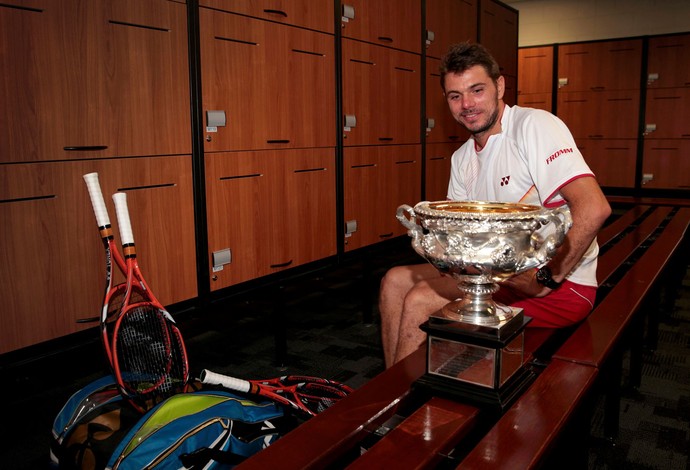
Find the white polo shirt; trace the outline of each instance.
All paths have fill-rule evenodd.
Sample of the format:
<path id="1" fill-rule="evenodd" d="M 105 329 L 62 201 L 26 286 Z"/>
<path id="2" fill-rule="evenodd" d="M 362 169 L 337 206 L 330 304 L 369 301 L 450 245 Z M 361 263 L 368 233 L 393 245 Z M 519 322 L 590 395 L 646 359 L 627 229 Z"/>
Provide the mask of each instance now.
<path id="1" fill-rule="evenodd" d="M 509 202 L 519 202 L 547 207 L 557 207 L 565 203 L 559 192 L 560 188 L 576 178 L 593 175 L 577 147 L 569 130 L 561 120 L 547 111 L 506 105 L 501 120 L 501 133 L 490 136 L 484 148 L 477 153 L 472 137 L 453 154 L 451 162 L 451 172 L 447 199 L 460 201 L 467 200 Z M 598 255 L 598 246 L 595 239 L 580 262 L 568 276 L 569 281 L 585 285 L 596 286 L 596 259 Z M 477 182 L 468 194 L 466 176 L 473 157 L 478 165 L 478 175 Z"/>

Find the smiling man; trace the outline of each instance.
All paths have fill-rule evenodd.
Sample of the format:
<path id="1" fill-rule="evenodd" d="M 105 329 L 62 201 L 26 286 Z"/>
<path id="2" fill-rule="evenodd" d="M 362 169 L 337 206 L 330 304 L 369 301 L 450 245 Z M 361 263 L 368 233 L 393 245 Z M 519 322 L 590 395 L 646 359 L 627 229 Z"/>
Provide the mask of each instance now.
<path id="1" fill-rule="evenodd" d="M 497 63 L 487 50 L 479 44 L 462 43 L 452 47 L 441 63 L 441 84 L 451 112 L 457 122 L 470 131 L 472 137 L 453 154 L 447 199 L 527 203 L 547 207 L 556 207 L 567 204 L 572 215 L 573 225 L 555 256 L 538 270 L 528 271 L 502 283 L 501 288 L 493 297 L 496 301 L 524 309 L 524 313 L 533 319 L 529 326 L 559 328 L 579 322 L 591 311 L 596 293 L 597 232 L 610 214 L 611 209 L 595 178 L 578 149 L 570 132 L 562 121 L 546 111 L 507 105 L 503 102 L 505 84 Z M 394 364 L 418 348 L 426 337 L 419 327 L 429 316 L 459 295 L 456 281 L 448 276 L 442 276 L 430 263 L 392 268 L 383 278 L 379 298 L 384 354 L 387 366 Z"/>

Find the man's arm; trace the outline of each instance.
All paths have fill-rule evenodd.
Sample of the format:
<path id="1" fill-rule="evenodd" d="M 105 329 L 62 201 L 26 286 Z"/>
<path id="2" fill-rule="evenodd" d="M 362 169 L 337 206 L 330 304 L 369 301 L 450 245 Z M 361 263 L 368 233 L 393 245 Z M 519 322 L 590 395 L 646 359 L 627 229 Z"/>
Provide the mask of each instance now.
<path id="1" fill-rule="evenodd" d="M 567 202 L 569 206 L 572 218 L 572 226 L 556 254 L 548 264 L 552 272 L 554 281 L 562 282 L 580 260 L 596 236 L 599 230 L 611 213 L 610 206 L 594 177 L 586 176 L 575 179 L 560 189 L 560 193 Z M 552 291 L 536 282 L 534 270 L 530 270 L 504 282 L 513 288 L 533 297 L 542 297 Z"/>

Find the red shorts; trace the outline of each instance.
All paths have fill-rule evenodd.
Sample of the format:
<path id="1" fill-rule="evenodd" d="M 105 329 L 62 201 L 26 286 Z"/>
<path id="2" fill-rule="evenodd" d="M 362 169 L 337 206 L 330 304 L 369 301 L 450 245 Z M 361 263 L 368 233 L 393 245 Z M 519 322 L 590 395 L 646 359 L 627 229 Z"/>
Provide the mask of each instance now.
<path id="1" fill-rule="evenodd" d="M 493 299 L 497 302 L 516 307 L 524 308 L 523 314 L 533 319 L 527 327 L 537 327 L 558 328 L 572 325 L 584 319 L 591 311 L 595 301 L 597 288 L 574 283 L 566 280 L 560 287 L 542 298 L 526 297 L 513 291 L 509 287 L 502 286 L 498 292 L 493 295 Z"/>

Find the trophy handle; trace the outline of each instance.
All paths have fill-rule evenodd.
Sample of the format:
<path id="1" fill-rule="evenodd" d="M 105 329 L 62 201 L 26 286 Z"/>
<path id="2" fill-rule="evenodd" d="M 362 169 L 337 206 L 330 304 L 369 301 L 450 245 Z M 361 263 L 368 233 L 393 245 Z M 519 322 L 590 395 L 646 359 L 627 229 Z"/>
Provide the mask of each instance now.
<path id="1" fill-rule="evenodd" d="M 408 235 L 416 240 L 422 234 L 422 230 L 420 226 L 416 223 L 416 215 L 413 208 L 408 205 L 404 204 L 399 206 L 397 210 L 396 216 L 398 220 L 404 227 L 408 229 Z M 409 217 L 406 216 L 408 213 Z"/>
<path id="2" fill-rule="evenodd" d="M 563 242 L 565 235 L 572 225 L 572 219 L 570 211 L 567 205 L 563 205 L 546 213 L 545 218 L 541 221 L 544 225 L 550 222 L 554 223 L 555 227 L 555 232 L 546 237 L 542 245 L 536 253 L 535 257 L 538 261 L 538 264 L 542 264 L 548 261 L 555 253 L 557 249 Z"/>

